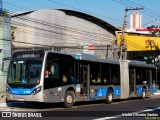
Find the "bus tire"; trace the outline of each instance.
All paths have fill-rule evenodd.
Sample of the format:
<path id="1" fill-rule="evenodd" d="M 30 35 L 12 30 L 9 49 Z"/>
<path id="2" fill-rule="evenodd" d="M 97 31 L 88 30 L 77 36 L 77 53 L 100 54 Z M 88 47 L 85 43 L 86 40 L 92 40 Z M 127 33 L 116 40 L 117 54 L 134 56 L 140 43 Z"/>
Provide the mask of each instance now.
<path id="1" fill-rule="evenodd" d="M 106 96 L 106 102 L 107 104 L 111 104 L 113 101 L 113 91 L 109 89 Z"/>
<path id="2" fill-rule="evenodd" d="M 7 105 L 7 107 L 10 101 L 6 98 L 5 101 Z"/>
<path id="3" fill-rule="evenodd" d="M 146 89 L 144 87 L 142 90 L 142 99 L 145 99 L 146 97 Z"/>
<path id="4" fill-rule="evenodd" d="M 5 102 L 8 103 L 9 102 L 6 96 Z"/>
<path id="5" fill-rule="evenodd" d="M 65 95 L 64 101 L 64 105 L 63 106 L 67 108 L 69 108 L 73 106 L 75 99 L 75 93 L 72 91 L 67 91 Z"/>

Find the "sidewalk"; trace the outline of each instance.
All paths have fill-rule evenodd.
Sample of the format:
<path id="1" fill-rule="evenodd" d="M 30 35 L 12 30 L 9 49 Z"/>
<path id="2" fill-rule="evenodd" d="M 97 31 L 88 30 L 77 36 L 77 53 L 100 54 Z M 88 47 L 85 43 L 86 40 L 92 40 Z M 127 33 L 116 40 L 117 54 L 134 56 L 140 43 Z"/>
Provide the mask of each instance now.
<path id="1" fill-rule="evenodd" d="M 0 92 L 0 105 L 2 103 L 6 103 L 6 93 L 4 92 Z"/>
<path id="2" fill-rule="evenodd" d="M 157 88 L 157 92 L 152 95 L 160 95 L 160 90 L 158 89 Z"/>

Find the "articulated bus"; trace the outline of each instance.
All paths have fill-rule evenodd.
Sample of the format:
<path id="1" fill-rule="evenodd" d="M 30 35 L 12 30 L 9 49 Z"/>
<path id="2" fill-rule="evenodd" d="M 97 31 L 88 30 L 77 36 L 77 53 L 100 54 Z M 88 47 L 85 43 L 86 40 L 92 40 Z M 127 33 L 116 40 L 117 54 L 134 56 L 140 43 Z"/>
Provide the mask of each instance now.
<path id="1" fill-rule="evenodd" d="M 151 96 L 153 92 L 156 92 L 156 66 L 137 61 L 121 60 L 116 60 L 100 59 L 94 55 L 81 53 L 71 54 L 62 53 L 60 52 L 40 50 L 35 50 L 33 51 L 18 51 L 13 54 L 11 58 L 8 72 L 6 89 L 7 93 L 7 101 L 20 101 L 27 102 L 50 103 L 56 103 L 60 102 L 64 104 L 65 107 L 72 107 L 75 102 L 82 101 L 104 100 L 108 103 L 112 103 L 113 99 L 126 99 L 132 97 L 140 97 L 144 99 L 147 96 Z"/>

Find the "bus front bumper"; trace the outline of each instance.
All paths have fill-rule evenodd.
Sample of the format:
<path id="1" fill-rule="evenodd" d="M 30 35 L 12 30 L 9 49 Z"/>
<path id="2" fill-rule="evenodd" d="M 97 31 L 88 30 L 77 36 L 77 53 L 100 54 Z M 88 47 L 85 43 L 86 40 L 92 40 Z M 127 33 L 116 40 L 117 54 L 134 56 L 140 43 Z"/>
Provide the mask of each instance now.
<path id="1" fill-rule="evenodd" d="M 7 100 L 10 101 L 14 101 L 27 102 L 44 102 L 44 99 L 42 95 L 38 93 L 39 94 L 33 95 L 16 95 L 7 93 Z"/>

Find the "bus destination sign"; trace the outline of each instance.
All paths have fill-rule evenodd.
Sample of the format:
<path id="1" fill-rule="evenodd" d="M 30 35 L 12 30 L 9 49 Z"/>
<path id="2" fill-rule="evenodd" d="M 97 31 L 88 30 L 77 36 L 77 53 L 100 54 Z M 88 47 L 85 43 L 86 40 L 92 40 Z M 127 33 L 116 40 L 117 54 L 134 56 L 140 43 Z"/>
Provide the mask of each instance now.
<path id="1" fill-rule="evenodd" d="M 14 54 L 14 58 L 37 58 L 42 57 L 42 53 L 21 53 L 17 54 Z"/>

